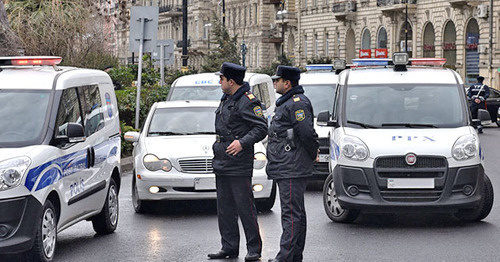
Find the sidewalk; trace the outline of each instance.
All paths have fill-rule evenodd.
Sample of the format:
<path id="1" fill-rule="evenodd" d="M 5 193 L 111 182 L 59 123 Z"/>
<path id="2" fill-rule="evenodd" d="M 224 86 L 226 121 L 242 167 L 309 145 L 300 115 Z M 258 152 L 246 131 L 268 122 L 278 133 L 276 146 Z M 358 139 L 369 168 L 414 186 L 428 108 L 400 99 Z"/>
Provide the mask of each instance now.
<path id="1" fill-rule="evenodd" d="M 122 175 L 124 173 L 131 172 L 133 169 L 133 158 L 134 157 L 131 156 L 127 157 L 121 158 L 121 171 Z"/>

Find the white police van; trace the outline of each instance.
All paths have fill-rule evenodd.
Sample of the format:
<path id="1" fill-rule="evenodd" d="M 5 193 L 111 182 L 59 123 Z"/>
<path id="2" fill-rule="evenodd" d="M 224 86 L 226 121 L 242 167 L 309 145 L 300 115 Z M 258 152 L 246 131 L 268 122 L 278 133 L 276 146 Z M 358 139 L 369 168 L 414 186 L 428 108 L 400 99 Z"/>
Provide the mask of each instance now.
<path id="1" fill-rule="evenodd" d="M 62 59 L 59 57 L 0 57 L 0 123 L 0 206 L 0 254 L 11 253 L 25 253 L 29 259 L 40 261 L 51 261 L 55 253 L 57 233 L 78 222 L 86 219 L 92 221 L 94 230 L 101 234 L 111 233 L 116 229 L 118 221 L 118 194 L 121 181 L 120 174 L 120 136 L 117 104 L 111 78 L 103 71 L 56 66 Z"/>
<path id="2" fill-rule="evenodd" d="M 180 77 L 173 82 L 171 86 L 166 101 L 172 101 L 183 100 L 187 101 L 192 100 L 211 100 L 220 101 L 223 94 L 221 89 L 219 76 L 214 73 L 202 73 L 198 74 L 188 75 Z M 272 80 L 267 74 L 250 73 L 246 72 L 244 81 L 249 83 L 252 93 L 261 101 L 264 115 L 266 116 L 269 123 L 275 109 L 276 94 Z"/>
<path id="3" fill-rule="evenodd" d="M 317 117 L 318 113 L 327 110 L 331 113 L 335 97 L 338 79 L 338 72 L 335 71 L 334 65 L 328 64 L 314 64 L 312 65 L 306 65 L 306 71 L 301 74 L 299 84 L 303 87 L 305 95 L 310 99 L 315 116 L 314 117 L 314 128 L 318 136 L 320 147 L 319 162 L 314 164 L 313 174 L 313 178 L 324 179 L 329 175 L 329 142 L 328 135 L 330 128 L 317 125 Z"/>
<path id="4" fill-rule="evenodd" d="M 354 68 L 340 72 L 332 117 L 326 111 L 319 113 L 318 124 L 330 126 L 330 174 L 325 182 L 323 193 L 325 211 L 329 218 L 336 222 L 353 222 L 361 211 L 374 212 L 414 212 L 419 211 L 448 212 L 465 221 L 476 221 L 485 218 L 493 206 L 493 187 L 483 168 L 484 157 L 477 133 L 474 129 L 461 77 L 455 71 L 439 67 L 426 67 L 427 64 L 441 65 L 445 63 L 445 59 L 413 59 L 407 67 L 408 59 L 407 53 L 396 53 L 392 60 L 354 60 Z"/>

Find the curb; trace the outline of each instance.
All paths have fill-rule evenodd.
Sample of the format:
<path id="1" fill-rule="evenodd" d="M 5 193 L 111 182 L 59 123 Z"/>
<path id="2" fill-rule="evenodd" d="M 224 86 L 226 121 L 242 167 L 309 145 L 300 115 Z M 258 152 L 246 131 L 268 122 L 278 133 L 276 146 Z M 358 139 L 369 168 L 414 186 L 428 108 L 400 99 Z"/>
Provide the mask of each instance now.
<path id="1" fill-rule="evenodd" d="M 133 169 L 133 157 L 131 156 L 129 157 L 127 157 L 121 158 L 121 170 L 122 174 L 124 173 L 131 172 Z"/>

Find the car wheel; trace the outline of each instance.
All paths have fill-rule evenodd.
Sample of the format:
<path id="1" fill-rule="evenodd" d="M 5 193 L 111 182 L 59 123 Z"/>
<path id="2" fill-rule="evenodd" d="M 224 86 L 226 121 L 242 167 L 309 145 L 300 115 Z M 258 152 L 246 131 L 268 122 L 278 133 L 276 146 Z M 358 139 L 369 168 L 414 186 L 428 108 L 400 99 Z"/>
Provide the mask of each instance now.
<path id="1" fill-rule="evenodd" d="M 28 260 L 39 261 L 52 261 L 55 253 L 57 238 L 57 214 L 53 205 L 50 200 L 47 200 L 43 207 L 41 220 L 37 227 L 37 231 L 34 244 L 31 250 L 27 254 Z"/>
<path id="2" fill-rule="evenodd" d="M 113 178 L 111 178 L 109 187 L 106 199 L 102 210 L 99 214 L 92 218 L 92 222 L 95 232 L 99 234 L 109 234 L 115 231 L 118 223 L 119 211 L 118 191 L 117 188 L 116 183 Z"/>
<path id="3" fill-rule="evenodd" d="M 273 181 L 272 189 L 269 198 L 261 199 L 256 199 L 256 207 L 258 211 L 263 212 L 267 212 L 271 210 L 274 205 L 276 197 L 276 183 Z"/>
<path id="4" fill-rule="evenodd" d="M 330 174 L 326 179 L 324 184 L 323 191 L 323 202 L 325 211 L 327 215 L 332 221 L 340 223 L 349 223 L 354 221 L 359 215 L 360 211 L 351 209 L 345 209 L 341 207 L 338 201 L 338 197 L 335 190 L 333 178 L 333 174 Z"/>
<path id="5" fill-rule="evenodd" d="M 488 176 L 484 173 L 484 179 L 483 192 L 482 196 L 481 201 L 478 207 L 474 209 L 466 209 L 458 211 L 455 215 L 458 218 L 463 221 L 470 222 L 479 221 L 487 217 L 492 209 L 494 197 L 493 187 L 491 182 Z"/>
<path id="6" fill-rule="evenodd" d="M 135 173 L 134 171 L 134 176 L 132 182 L 132 202 L 135 212 L 140 214 L 150 212 L 151 210 L 151 203 L 150 201 L 142 200 L 139 198 L 138 191 L 136 183 L 136 178 Z"/>
<path id="7" fill-rule="evenodd" d="M 496 121 L 497 126 L 500 127 L 500 121 Z"/>

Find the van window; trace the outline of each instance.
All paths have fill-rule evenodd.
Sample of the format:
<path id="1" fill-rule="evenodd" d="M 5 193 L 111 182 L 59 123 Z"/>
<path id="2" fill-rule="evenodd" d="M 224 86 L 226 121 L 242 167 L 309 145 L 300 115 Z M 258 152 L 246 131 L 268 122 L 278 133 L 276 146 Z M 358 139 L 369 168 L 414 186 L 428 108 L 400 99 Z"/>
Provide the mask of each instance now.
<path id="1" fill-rule="evenodd" d="M 317 84 L 319 85 L 302 85 L 304 90 L 304 94 L 310 99 L 313 109 L 316 118 L 319 112 L 327 110 L 331 113 L 333 107 L 335 95 L 336 87 L 334 84 L 323 85 Z"/>
<path id="2" fill-rule="evenodd" d="M 260 84 L 255 85 L 254 84 L 252 93 L 258 98 L 265 107 L 266 108 L 268 108 L 269 107 L 271 103 L 270 99 L 268 86 L 267 83 L 262 83 Z"/>
<path id="3" fill-rule="evenodd" d="M 67 123 L 77 123 L 81 124 L 81 113 L 77 93 L 75 88 L 63 90 L 57 115 L 56 122 L 56 135 L 66 135 L 66 129 Z"/>
<path id="4" fill-rule="evenodd" d="M 223 95 L 220 85 L 218 86 L 178 86 L 172 87 L 170 91 L 171 93 L 169 99 L 170 101 L 189 100 L 212 100 L 216 101 L 220 100 Z"/>
<path id="5" fill-rule="evenodd" d="M 104 116 L 103 112 L 101 99 L 99 89 L 97 85 L 93 85 L 87 86 L 78 87 L 78 91 L 82 106 L 85 120 L 84 124 L 86 136 L 89 136 L 96 132 L 104 127 Z"/>

